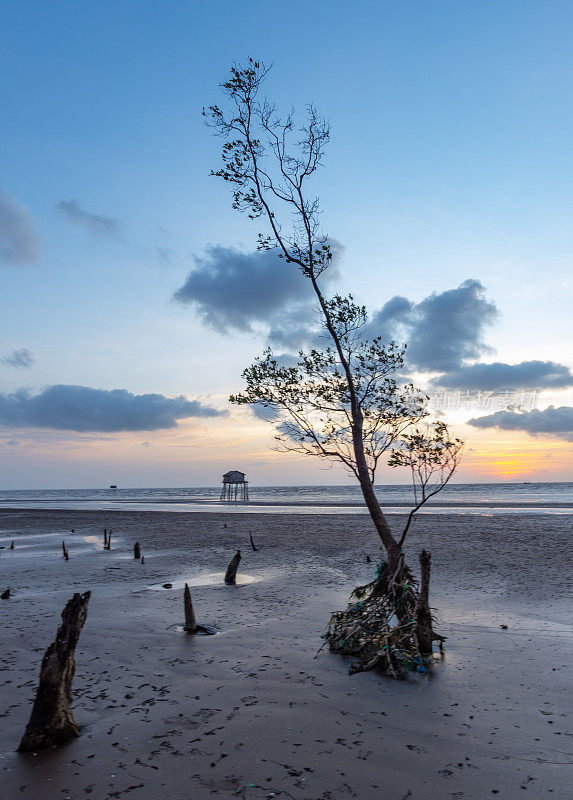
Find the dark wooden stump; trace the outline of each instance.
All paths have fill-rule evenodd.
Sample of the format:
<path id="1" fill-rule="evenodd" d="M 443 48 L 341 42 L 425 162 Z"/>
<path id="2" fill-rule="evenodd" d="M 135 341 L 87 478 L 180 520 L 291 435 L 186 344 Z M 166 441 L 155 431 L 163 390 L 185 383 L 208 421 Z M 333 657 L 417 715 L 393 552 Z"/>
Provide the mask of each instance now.
<path id="1" fill-rule="evenodd" d="M 58 629 L 55 640 L 46 650 L 41 667 L 39 684 L 31 716 L 22 739 L 18 748 L 19 752 L 35 751 L 60 744 L 79 735 L 80 729 L 73 716 L 71 706 L 71 690 L 75 669 L 74 652 L 82 629 L 86 619 L 90 592 L 81 595 L 77 593 L 67 603 L 62 613 L 62 623 Z"/>
<path id="2" fill-rule="evenodd" d="M 434 637 L 432 626 L 432 621 L 429 604 L 429 592 L 431 561 L 431 555 L 428 551 L 424 550 L 420 553 L 421 580 L 419 597 L 416 612 L 417 636 L 420 653 L 424 655 L 432 654 L 433 650 L 432 645 L 432 641 Z"/>
<path id="3" fill-rule="evenodd" d="M 238 568 L 241 558 L 241 553 L 239 549 L 229 564 L 225 576 L 224 582 L 229 585 L 233 585 L 236 584 L 236 576 Z"/>
<path id="4" fill-rule="evenodd" d="M 136 542 L 134 546 L 134 559 L 138 559 L 141 557 L 141 553 L 140 546 L 139 542 Z"/>
<path id="5" fill-rule="evenodd" d="M 11 541 L 10 549 L 12 550 L 15 549 L 15 545 L 14 541 Z"/>
<path id="6" fill-rule="evenodd" d="M 111 550 L 111 546 L 112 530 L 110 529 L 108 534 L 107 535 L 107 541 L 106 548 L 104 549 Z"/>
<path id="7" fill-rule="evenodd" d="M 190 634 L 196 633 L 198 627 L 195 616 L 188 584 L 186 582 L 184 590 L 184 601 L 185 623 L 185 631 Z"/>
<path id="8" fill-rule="evenodd" d="M 6 590 L 4 590 L 0 596 L 0 599 L 9 599 L 10 597 L 10 595 L 11 591 L 9 586 Z"/>
<path id="9" fill-rule="evenodd" d="M 104 537 L 103 548 L 104 550 L 107 549 L 107 529 L 104 529 Z"/>
<path id="10" fill-rule="evenodd" d="M 251 533 L 249 531 L 249 536 L 251 545 L 254 552 L 258 552 L 258 548 L 256 547 Z"/>

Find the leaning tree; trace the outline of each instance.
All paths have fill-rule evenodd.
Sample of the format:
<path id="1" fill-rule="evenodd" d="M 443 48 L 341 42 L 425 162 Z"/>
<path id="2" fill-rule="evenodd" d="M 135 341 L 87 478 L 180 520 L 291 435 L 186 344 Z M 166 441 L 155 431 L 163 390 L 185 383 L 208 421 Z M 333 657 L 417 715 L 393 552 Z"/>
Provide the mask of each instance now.
<path id="1" fill-rule="evenodd" d="M 243 374 L 246 385 L 242 393 L 230 397 L 232 402 L 270 409 L 279 448 L 340 463 L 358 480 L 370 515 L 386 554 L 371 583 L 356 588 L 346 611 L 334 613 L 325 636 L 332 651 L 354 656 L 353 670 L 378 668 L 396 677 L 404 677 L 411 669 L 425 670 L 424 659 L 432 653 L 432 639 L 442 639 L 433 632 L 428 596 L 431 557 L 424 550 L 420 556 L 422 578 L 418 582 L 404 560 L 403 544 L 416 512 L 451 479 L 460 457 L 463 442 L 451 436 L 444 422 L 427 423 L 426 397 L 399 377 L 404 364 L 404 348 L 369 335 L 367 310 L 350 296 L 325 297 L 320 286 L 324 275 L 333 265 L 333 246 L 321 227 L 319 200 L 307 192 L 309 181 L 321 165 L 330 133 L 329 124 L 309 105 L 305 125 L 296 127 L 293 112 L 282 118 L 272 103 L 262 96 L 261 87 L 270 69 L 250 58 L 246 65 L 233 65 L 229 79 L 220 85 L 227 102 L 224 110 L 215 104 L 202 111 L 208 124 L 223 139 L 221 167 L 210 173 L 233 185 L 233 208 L 266 223 L 267 231 L 258 235 L 258 250 L 273 250 L 309 281 L 315 294 L 317 318 L 324 339 L 314 337 L 315 345 L 291 360 L 276 358 L 269 348 Z M 382 459 L 394 467 L 409 467 L 415 491 L 415 504 L 400 535 L 392 530 L 382 510 L 374 486 L 376 470 Z"/>

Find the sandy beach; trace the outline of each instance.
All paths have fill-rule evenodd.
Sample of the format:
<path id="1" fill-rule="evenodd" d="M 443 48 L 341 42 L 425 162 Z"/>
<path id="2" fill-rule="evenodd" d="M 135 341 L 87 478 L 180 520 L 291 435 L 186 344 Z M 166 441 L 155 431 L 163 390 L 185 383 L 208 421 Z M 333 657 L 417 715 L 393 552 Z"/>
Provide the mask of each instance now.
<path id="1" fill-rule="evenodd" d="M 1 510 L 0 545 L 15 543 L 15 550 L 0 550 L 0 588 L 11 587 L 12 598 L 0 602 L 2 621 L 0 743 L 2 798 L 32 800 L 72 799 L 187 800 L 215 797 L 255 799 L 273 797 L 295 800 L 419 800 L 565 797 L 573 775 L 567 701 L 571 646 L 566 557 L 572 516 L 427 514 L 417 521 L 407 547 L 411 564 L 422 546 L 429 546 L 433 554 L 432 604 L 438 620 L 437 630 L 448 637 L 444 662 L 437 662 L 432 676 L 400 683 L 371 672 L 348 676 L 348 662 L 325 651 L 316 657 L 330 612 L 343 608 L 353 587 L 370 579 L 380 552 L 369 518 L 345 515 L 180 513 L 124 511 Z M 92 591 L 88 618 L 76 651 L 75 715 L 83 730 L 80 738 L 56 750 L 26 755 L 14 753 L 29 716 L 43 652 L 54 637 L 63 607 L 74 592 Z M 190 585 L 198 621 L 219 628 L 216 636 L 187 636 L 183 631 L 182 584 Z M 223 585 L 223 572 L 237 547 L 243 554 L 237 587 Z M 102 550 L 104 526 L 113 530 L 112 551 Z M 132 559 L 133 542 L 140 541 L 145 563 Z M 70 561 L 62 559 L 61 539 L 69 545 Z M 260 550 L 250 550 L 249 531 Z"/>

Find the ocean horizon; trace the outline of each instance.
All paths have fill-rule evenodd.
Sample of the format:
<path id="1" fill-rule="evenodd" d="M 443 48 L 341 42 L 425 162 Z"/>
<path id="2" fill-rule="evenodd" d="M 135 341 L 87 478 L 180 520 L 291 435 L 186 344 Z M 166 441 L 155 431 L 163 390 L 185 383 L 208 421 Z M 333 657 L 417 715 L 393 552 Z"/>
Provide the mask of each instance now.
<path id="1" fill-rule="evenodd" d="M 249 501 L 220 501 L 221 486 L 185 487 L 60 489 L 0 490 L 0 508 L 160 511 L 220 511 L 278 513 L 367 513 L 359 486 L 349 484 L 336 486 L 311 485 L 305 486 L 265 486 L 249 485 Z M 501 483 L 452 483 L 428 503 L 421 513 L 573 513 L 573 482 Z M 405 513 L 413 504 L 413 491 L 409 485 L 381 484 L 375 487 L 377 495 L 386 513 Z"/>

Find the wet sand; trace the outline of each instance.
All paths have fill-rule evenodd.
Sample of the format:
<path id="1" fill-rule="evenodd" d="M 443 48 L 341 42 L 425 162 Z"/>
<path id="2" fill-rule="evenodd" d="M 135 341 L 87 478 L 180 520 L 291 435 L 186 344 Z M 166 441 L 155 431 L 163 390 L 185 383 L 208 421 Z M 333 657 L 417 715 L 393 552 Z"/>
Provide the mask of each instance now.
<path id="1" fill-rule="evenodd" d="M 348 676 L 348 663 L 325 651 L 315 658 L 330 611 L 343 608 L 353 587 L 370 579 L 380 550 L 367 516 L 321 515 L 1 510 L 0 545 L 15 541 L 15 550 L 0 549 L 0 589 L 11 586 L 13 597 L 0 603 L 2 642 L 0 665 L 0 797 L 33 800 L 126 798 L 130 800 L 186 800 L 208 798 L 293 798 L 297 800 L 419 800 L 565 797 L 573 775 L 567 702 L 571 645 L 566 556 L 573 517 L 564 515 L 426 515 L 417 521 L 408 545 L 411 564 L 421 547 L 429 545 L 433 555 L 432 605 L 437 613 L 437 630 L 448 637 L 445 661 L 437 663 L 432 677 L 398 683 L 373 673 Z M 75 715 L 83 730 L 80 738 L 56 750 L 26 755 L 14 753 L 28 718 L 44 649 L 53 640 L 62 608 L 74 591 L 92 590 L 88 618 L 76 652 Z M 183 634 L 182 580 L 190 584 L 198 622 L 219 627 L 219 635 L 194 637 Z M 242 549 L 239 586 L 227 587 L 221 578 L 235 549 Z M 104 526 L 113 530 L 112 551 L 102 551 Z M 140 541 L 145 564 L 131 558 L 134 541 Z M 61 558 L 61 538 L 68 542 L 70 561 Z M 249 530 L 260 550 L 254 554 L 249 545 Z"/>

